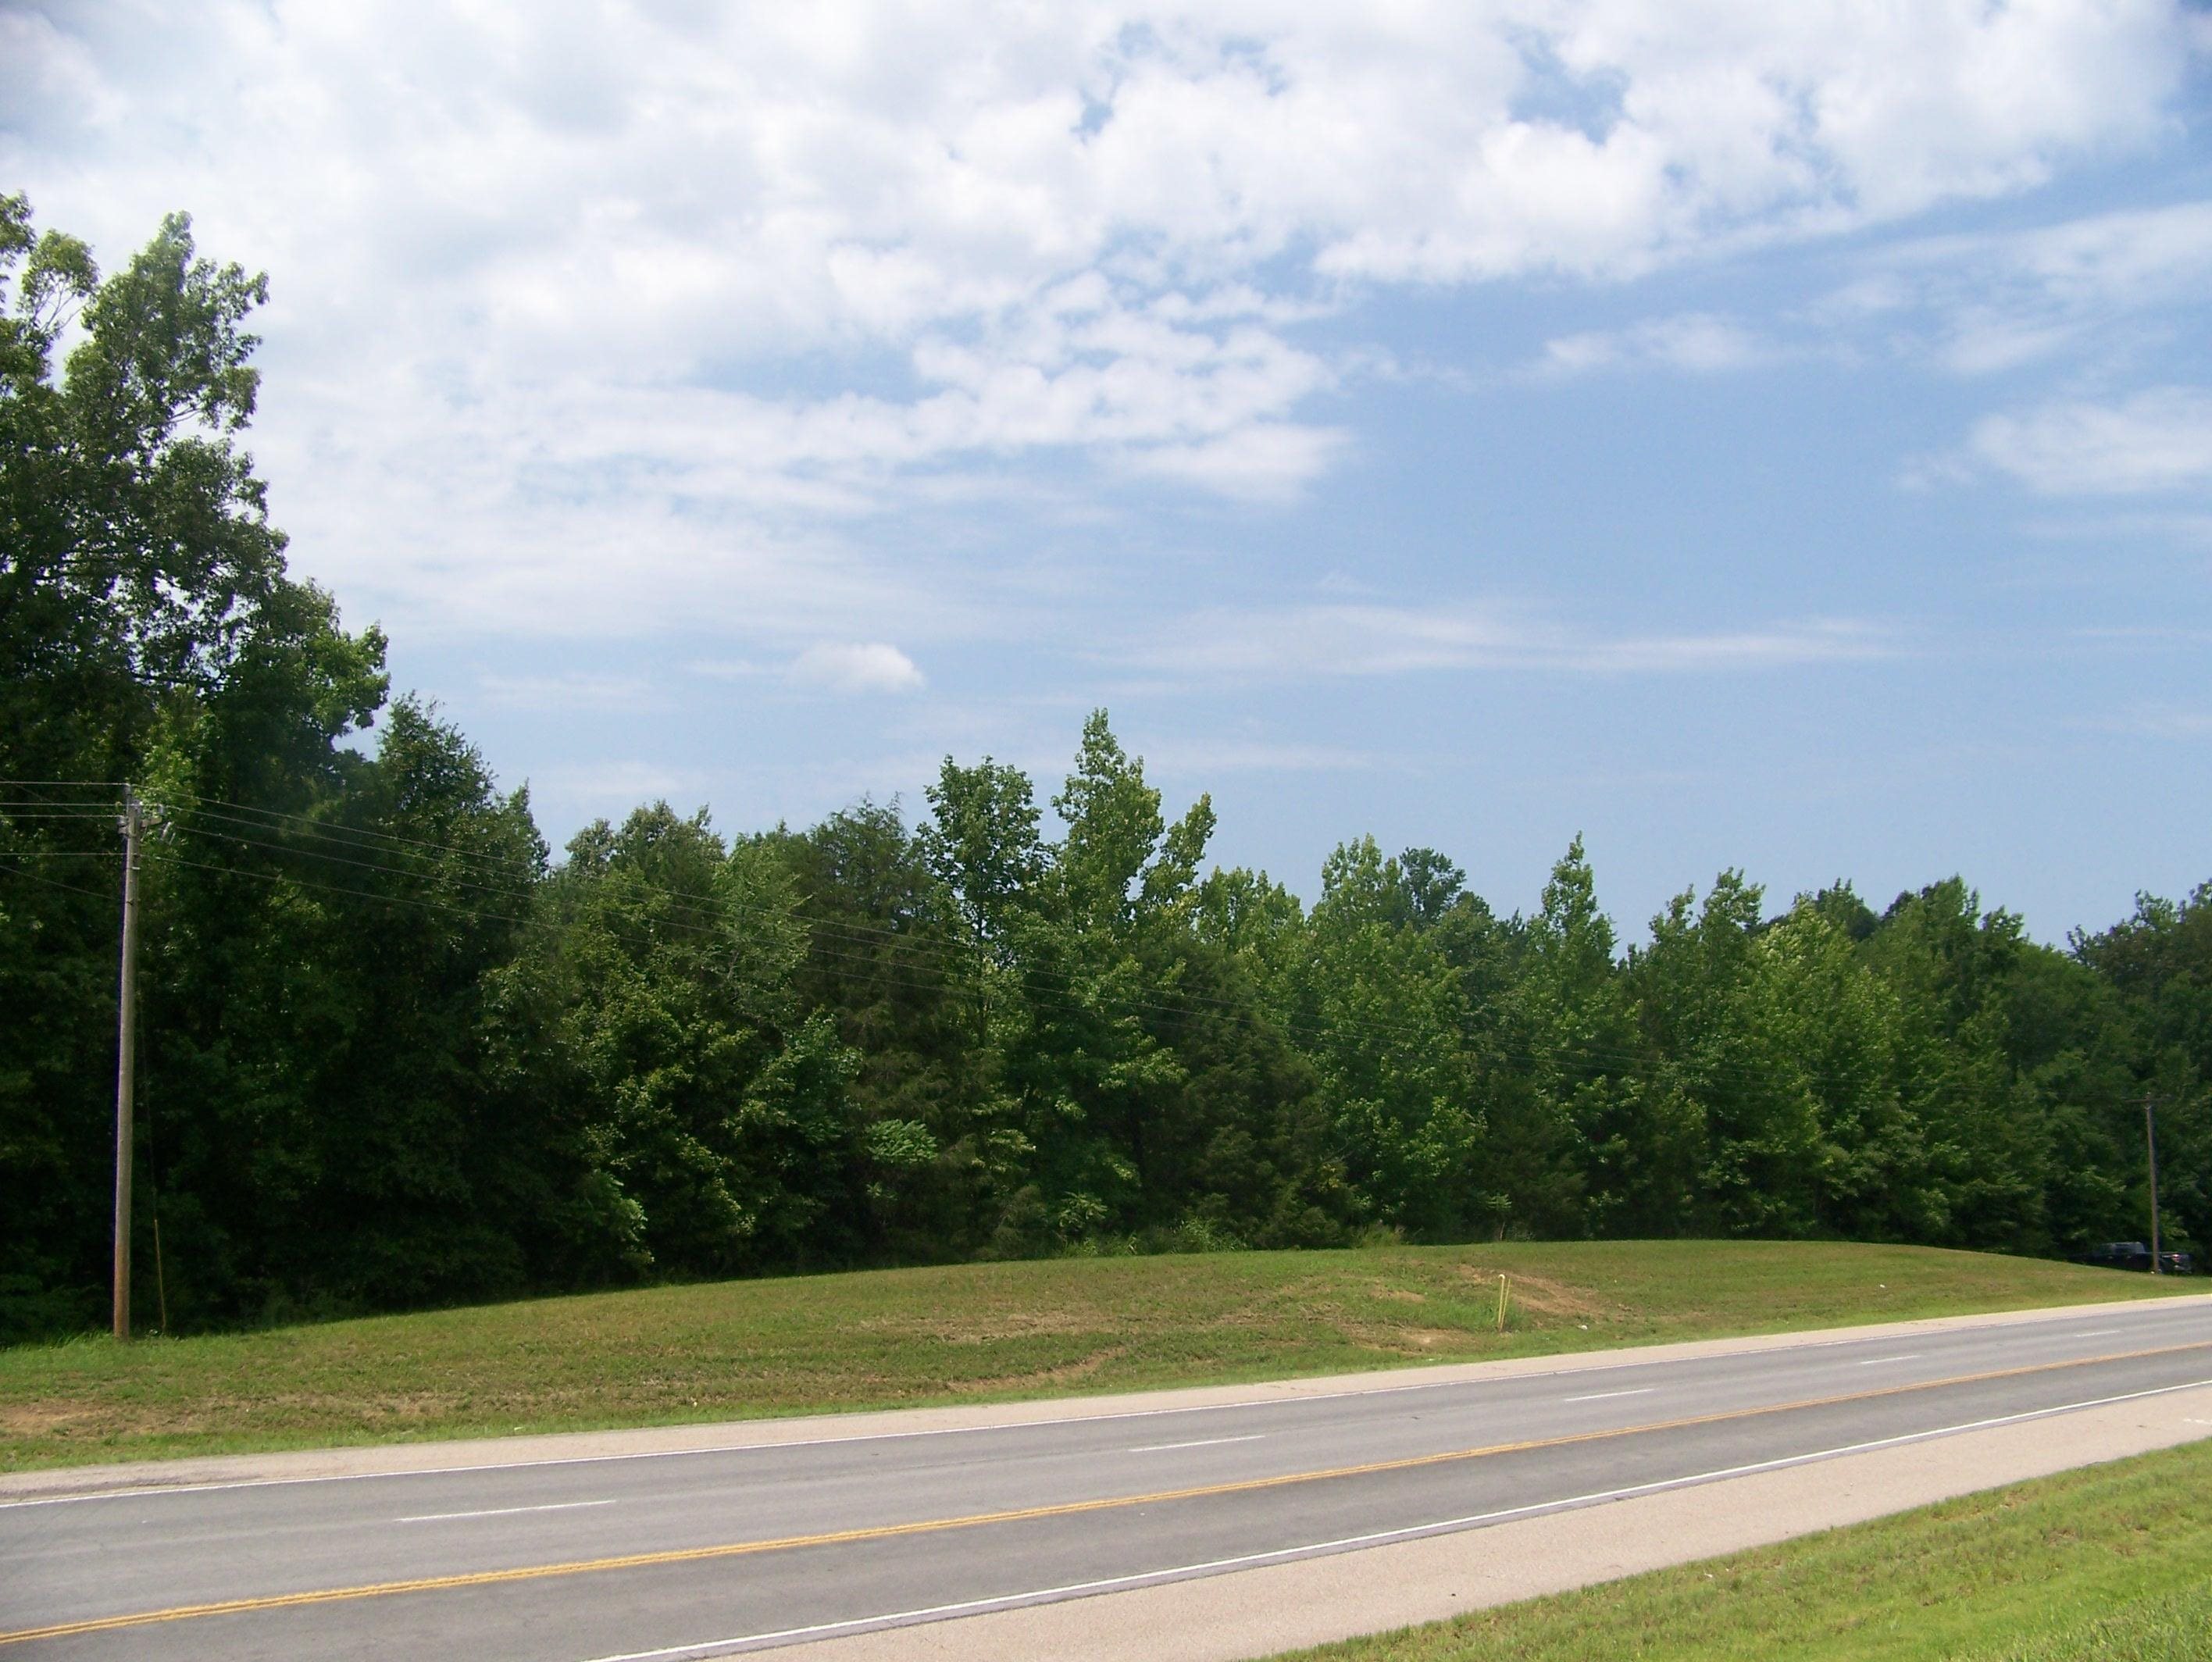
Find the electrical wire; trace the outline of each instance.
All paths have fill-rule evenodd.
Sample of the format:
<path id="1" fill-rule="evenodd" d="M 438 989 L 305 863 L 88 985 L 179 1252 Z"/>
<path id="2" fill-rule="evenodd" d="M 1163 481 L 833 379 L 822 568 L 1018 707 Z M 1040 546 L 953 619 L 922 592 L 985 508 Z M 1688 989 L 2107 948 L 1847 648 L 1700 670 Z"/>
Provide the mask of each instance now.
<path id="1" fill-rule="evenodd" d="M 263 822 L 274 821 L 297 827 L 301 834 L 343 841 L 378 842 L 495 864 L 531 873 L 535 878 L 545 875 L 538 863 L 488 851 L 474 850 L 362 828 L 342 826 L 309 816 L 252 808 L 174 790 L 163 793 L 164 805 L 174 806 L 173 798 L 190 804 L 185 810 L 227 822 L 274 830 Z"/>
<path id="2" fill-rule="evenodd" d="M 175 811 L 174 798 L 189 801 L 183 814 L 282 835 L 273 820 L 314 837 L 374 839 L 392 848 L 361 847 L 345 855 L 201 826 L 179 828 L 258 849 L 495 895 L 514 895 L 514 886 L 396 867 L 354 855 L 407 848 L 502 866 L 537 885 L 549 875 L 534 863 L 477 850 L 358 828 L 170 791 L 155 805 Z M 981 942 L 931 941 L 907 931 L 801 916 L 793 919 L 809 932 L 811 955 L 860 967 L 878 984 L 924 995 L 943 996 L 945 984 L 892 974 L 876 956 L 837 948 L 892 949 L 947 976 L 994 964 Z M 1495 1034 L 1474 1038 L 1468 1047 L 1478 1055 L 1603 1077 L 1602 1068 L 1642 1072 L 1668 1065 L 1690 1071 L 1708 1085 L 1729 1083 L 1755 1087 L 1771 1083 L 1768 1071 L 1726 1063 L 1704 1062 L 1612 1046 L 1579 1045 L 1570 1057 L 1500 1042 Z M 1195 1007 L 1249 1020 L 1255 1014 L 1245 1001 L 1182 990 L 1175 1004 L 1092 989 L 1087 998 L 1075 994 L 1073 975 L 1061 974 L 1066 993 L 1050 993 L 1035 981 L 1054 973 L 1027 963 L 1016 971 L 1025 998 L 1085 1015 L 1097 1015 L 1101 1005 L 1188 1021 Z M 1272 1010 L 1265 1012 L 1269 1025 L 1286 1034 L 1327 1040 L 1350 1032 L 1386 1040 L 1433 1044 L 1434 1028 L 1345 1016 L 1315 1022 Z M 528 928 L 565 928 L 558 921 L 292 878 L 289 880 L 320 891 L 431 909 Z M 661 889 L 654 893 L 707 917 L 737 911 L 782 919 L 791 914 L 738 897 Z M 658 928 L 720 938 L 720 925 L 663 918 Z M 654 945 L 653 937 L 610 930 L 602 918 L 596 926 L 634 945 Z M 235 876 L 258 876 L 235 868 L 179 859 L 177 864 Z M 1836 1086 L 1846 1082 L 1809 1073 L 1805 1083 Z M 37 786 L 106 781 L 0 781 Z"/>
<path id="3" fill-rule="evenodd" d="M 1099 1004 L 1118 1007 L 1126 1013 L 1149 1013 L 1187 1020 L 1191 1012 L 1183 1006 L 1119 994 L 1094 992 L 1088 1000 L 1072 992 L 1040 988 L 1035 985 L 1036 977 L 1050 974 L 1032 965 L 1021 967 L 1024 996 L 1030 1001 L 1085 1015 L 1097 1015 Z M 325 891 L 454 912 L 475 918 L 558 931 L 565 926 L 556 921 L 465 907 L 413 896 L 395 896 L 377 892 L 291 879 Z M 879 984 L 927 995 L 941 996 L 945 990 L 942 982 L 928 982 L 892 974 L 874 957 L 823 945 L 817 940 L 809 943 L 813 955 L 857 966 Z M 299 849 L 233 833 L 186 826 L 186 832 L 275 852 L 286 853 L 401 876 L 420 875 L 321 851 Z M 720 925 L 712 922 L 691 923 L 665 918 L 659 925 L 675 931 L 719 939 L 723 933 Z M 1256 1021 L 1255 1013 L 1247 1005 L 1205 995 L 1186 994 L 1185 1000 L 1218 1006 L 1224 1014 Z M 1266 1011 L 1272 1026 L 1317 1039 L 1327 1036 L 1329 1029 Z M 253 876 L 234 868 L 179 858 L 175 863 L 199 869 Z M 638 945 L 655 945 L 651 937 L 609 930 L 609 933 Z M 716 909 L 749 909 L 735 896 L 712 900 Z M 483 890 L 489 886 L 449 876 L 441 880 Z M 1403 1034 L 1427 1039 L 1433 1035 L 1408 1027 Z M 810 919 L 793 919 L 800 929 L 809 929 Z M 943 974 L 946 962 L 939 959 L 933 966 Z M 663 898 L 673 897 L 665 890 L 659 892 Z M 911 937 L 893 937 L 904 943 Z M 704 914 L 708 908 L 690 908 Z M 605 929 L 604 919 L 597 925 Z"/>
<path id="4" fill-rule="evenodd" d="M 1589 1073 L 1607 1064 L 1618 1070 L 1647 1071 L 1668 1060 L 1649 1052 L 1584 1045 L 1571 1058 L 1498 1043 L 1494 1034 L 1472 1046 L 1480 1053 L 1536 1066 L 1565 1067 L 1567 1071 Z M 1041 998 L 1034 965 L 1023 967 L 1022 979 L 1026 997 L 1082 1013 L 1095 1014 L 1097 1004 L 1117 1006 L 1121 1010 L 1188 1019 L 1193 1004 L 1214 1007 L 1232 1016 L 1249 1016 L 1249 1007 L 1239 1002 L 1194 992 L 1182 993 L 1181 1004 L 1094 991 L 1089 1002 L 1066 996 Z M 823 920 L 803 919 L 813 932 L 878 949 L 888 943 L 934 961 L 940 973 L 956 954 L 973 957 L 978 949 L 958 943 L 932 943 L 895 931 L 839 928 Z M 1340 1036 L 1347 1029 L 1390 1039 L 1433 1042 L 1432 1029 L 1345 1016 L 1318 1023 L 1269 1011 L 1274 1026 L 1287 1033 L 1322 1039 Z M 814 955 L 836 961 L 860 965 L 877 981 L 920 993 L 941 993 L 941 986 L 889 974 L 875 959 L 822 945 L 818 939 L 813 943 Z M 200 834 L 222 836 L 242 845 L 404 876 L 417 876 L 369 861 L 201 828 Z M 1769 1083 L 1765 1071 L 1710 1062 L 1689 1065 L 1708 1083 Z M 757 910 L 736 897 L 694 895 L 663 889 L 663 898 L 701 901 L 701 910 Z M 475 917 L 533 926 L 537 919 L 448 906 L 445 908 Z M 664 918 L 661 926 L 703 935 L 717 932 L 714 925 L 690 925 Z M 446 875 L 441 881 L 483 891 L 505 893 L 513 891 Z M 468 852 L 419 840 L 393 839 L 415 846 L 455 853 Z M 320 885 L 331 891 L 386 900 L 398 897 Z M 319 824 L 297 816 L 272 815 L 319 828 Z M 1809 1083 L 1841 1083 L 1814 1076 Z"/>
<path id="5" fill-rule="evenodd" d="M 1188 1020 L 1194 1004 L 1248 1023 L 1256 1031 L 1264 1026 L 1293 1038 L 1327 1041 L 1349 1032 L 1395 1040 L 1434 1041 L 1433 1029 L 1344 1017 L 1318 1022 L 1206 994 L 1182 992 L 1181 1004 L 1093 989 L 1085 996 L 1065 974 L 1058 988 L 1037 985 L 1053 973 L 1028 964 L 1017 972 L 1022 998 L 1035 1005 L 1094 1016 L 1104 1012 Z M 1765 1071 L 1604 1046 L 1583 1046 L 1569 1057 L 1500 1042 L 1493 1034 L 1470 1045 L 1477 1057 L 1588 1075 L 1598 1072 L 1593 1063 L 1610 1063 L 1618 1071 L 1649 1072 L 1672 1064 L 1705 1085 L 1768 1086 L 1773 1082 Z M 454 905 L 451 902 L 243 871 L 237 868 L 179 858 L 175 863 L 212 872 L 295 883 L 319 891 L 451 913 L 470 918 L 559 932 L 568 926 L 561 921 Z M 839 949 L 816 940 L 809 944 L 813 956 L 857 967 L 862 979 L 924 996 L 943 996 L 948 989 L 943 981 L 925 981 L 893 973 L 873 956 Z M 188 828 L 195 834 L 259 849 L 407 876 L 421 875 L 316 850 L 301 850 L 229 833 Z M 663 931 L 710 939 L 723 937 L 720 924 L 662 918 L 655 925 Z M 653 936 L 611 926 L 601 917 L 592 925 L 613 938 L 647 949 L 659 943 Z M 1833 1092 L 1849 1082 L 1808 1070 L 1803 1083 Z M 2112 1101 L 2130 1101 L 2126 1093 L 2112 1093 Z M 462 886 L 482 889 L 486 886 L 462 881 Z"/>
<path id="6" fill-rule="evenodd" d="M 956 973 L 978 962 L 988 964 L 988 953 L 981 943 L 931 942 L 904 931 L 808 917 L 801 919 L 817 937 L 826 936 L 847 944 L 874 948 L 894 947 L 914 955 L 933 959 L 942 973 Z M 750 911 L 775 915 L 770 908 L 750 905 L 739 897 L 663 889 L 657 892 L 670 900 L 691 902 L 704 912 Z M 375 864 L 234 835 L 242 843 L 378 869 Z M 1186 1003 L 1210 1004 L 1231 1013 L 1240 1013 L 1246 1008 L 1237 1001 L 1194 993 L 1184 995 Z M 1365 1023 L 1371 1031 L 1392 1030 L 1425 1041 L 1431 1036 L 1428 1030 L 1395 1023 L 1388 1030 L 1379 1024 Z M 468 856 L 473 852 L 412 839 L 392 840 L 411 846 Z M 446 876 L 440 880 L 463 887 L 511 893 L 506 886 L 487 885 Z M 301 822 L 313 834 L 325 827 L 303 816 L 270 814 L 272 817 Z M 1135 1006 L 1180 1016 L 1188 1012 L 1177 1006 L 1139 1004 Z M 860 962 L 853 955 L 825 951 L 825 955 Z M 234 816 L 216 816 L 233 823 L 239 822 Z M 185 810 L 205 815 L 204 808 Z M 226 834 L 204 830 L 202 834 Z"/>
<path id="7" fill-rule="evenodd" d="M 20 878 L 48 887 L 102 900 L 112 900 L 116 897 L 106 891 L 96 890 L 44 877 L 19 867 L 0 866 L 0 874 Z"/>
<path id="8" fill-rule="evenodd" d="M 317 883 L 287 873 L 254 873 L 234 866 L 192 860 L 171 852 L 158 857 L 164 863 L 254 881 L 292 883 L 311 890 L 453 913 L 481 920 L 501 922 L 563 935 L 571 925 L 560 920 L 484 911 L 423 898 Z M 943 982 L 922 981 L 890 973 L 873 959 L 816 947 L 813 955 L 860 966 L 878 984 L 925 995 L 942 996 L 947 989 Z M 1024 994 L 1032 1003 L 1054 1004 L 1079 1014 L 1096 1014 L 1092 1004 L 1025 986 Z M 661 943 L 653 936 L 610 926 L 604 918 L 592 919 L 592 926 L 615 939 L 648 949 Z M 678 933 L 719 941 L 727 938 L 718 925 L 662 919 L 659 925 Z M 1170 1006 L 1146 1006 L 1170 1016 L 1183 1014 Z M 793 919 L 802 931 L 804 919 Z M 1126 1006 L 1132 1001 L 1111 999 Z"/>

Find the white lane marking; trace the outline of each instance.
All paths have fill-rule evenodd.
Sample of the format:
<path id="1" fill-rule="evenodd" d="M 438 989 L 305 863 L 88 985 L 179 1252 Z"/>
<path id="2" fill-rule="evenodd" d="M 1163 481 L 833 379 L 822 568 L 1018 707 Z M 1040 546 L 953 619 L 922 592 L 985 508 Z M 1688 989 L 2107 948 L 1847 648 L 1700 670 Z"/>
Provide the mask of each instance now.
<path id="1" fill-rule="evenodd" d="M 1562 1403 L 1581 1403 L 1654 1393 L 1659 1387 L 1644 1387 L 1635 1389 L 1619 1390 L 1571 1397 L 1560 1399 Z"/>
<path id="2" fill-rule="evenodd" d="M 870 1617 L 589 1659 L 589 1662 L 682 1662 L 807 1638 L 866 1631 L 1182 1580 L 1214 1573 L 1465 1530 L 1522 1517 L 1554 1513 L 1880 1450 L 2212 1386 L 2212 1378 L 2024 1412 L 1684 1477 L 1398 1529 L 1123 1576 Z"/>
<path id="3" fill-rule="evenodd" d="M 617 1500 L 611 1498 L 574 1502 L 554 1503 L 453 1512 L 400 1517 L 396 1522 L 409 1524 L 510 1515 L 603 1507 L 618 1503 Z"/>
<path id="4" fill-rule="evenodd" d="M 1161 1452 L 1264 1440 L 1268 1434 L 1251 1434 L 1241 1435 L 1133 1447 L 1124 1452 L 1135 1453 Z"/>
<path id="5" fill-rule="evenodd" d="M 0 1510 L 252 1489 L 432 1477 L 720 1455 L 968 1435 L 982 1435 L 1190 1414 L 1224 1412 L 1491 1385 L 1502 1386 L 1656 1367 L 1782 1356 L 1881 1343 L 1884 1336 L 1815 1337 L 1783 1334 L 1735 1336 L 1749 1348 L 1702 1356 L 1654 1356 L 1575 1366 L 1573 1356 L 1561 1356 L 1562 1367 L 1487 1379 L 1458 1379 L 1256 1398 L 1233 1402 L 1128 1410 L 906 1431 L 861 1432 L 774 1441 L 750 1441 L 672 1448 L 284 1477 L 248 1478 L 181 1484 L 146 1484 L 93 1492 L 0 1501 Z M 2062 1307 L 2042 1311 L 1922 1319 L 1928 1323 L 1960 1322 L 1962 1326 L 1934 1328 L 1934 1336 L 2001 1334 L 2010 1329 L 2032 1329 L 2077 1313 Z M 2136 1307 L 2193 1314 L 2200 1303 L 2212 1304 L 2212 1295 L 2181 1295 L 2130 1301 Z M 1278 1382 L 1276 1389 L 1297 1386 L 1293 1380 Z M 1815 1330 L 1810 1332 L 1835 1334 L 1847 1330 Z M 891 1413 L 908 1411 L 894 1408 L 871 1411 Z"/>
<path id="6" fill-rule="evenodd" d="M 1863 1366 L 1876 1365 L 1921 1359 L 1923 1353 L 1905 1353 L 1900 1355 L 1858 1360 L 1855 1365 Z"/>
<path id="7" fill-rule="evenodd" d="M 2112 1328 L 2112 1329 L 2094 1330 L 2074 1335 L 2076 1337 L 2092 1337 L 2114 1336 L 2123 1332 L 2124 1329 Z"/>

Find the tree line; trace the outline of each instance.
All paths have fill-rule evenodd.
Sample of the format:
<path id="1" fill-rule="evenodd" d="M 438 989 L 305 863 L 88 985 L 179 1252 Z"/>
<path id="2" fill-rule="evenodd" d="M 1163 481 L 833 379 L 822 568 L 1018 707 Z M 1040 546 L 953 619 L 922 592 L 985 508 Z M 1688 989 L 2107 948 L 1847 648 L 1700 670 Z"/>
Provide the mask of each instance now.
<path id="1" fill-rule="evenodd" d="M 641 1281 L 1065 1253 L 1325 1246 L 1371 1238 L 1838 1236 L 2051 1254 L 2145 1233 L 2144 1103 L 2157 1105 L 2167 1229 L 2183 1245 L 2212 1237 L 2212 885 L 2049 948 L 1954 877 L 1873 909 L 1844 883 L 1779 906 L 1735 870 L 1680 895 L 1624 950 L 1578 841 L 1561 855 L 1533 913 L 1499 915 L 1443 852 L 1346 841 L 1328 859 L 1310 906 L 1264 873 L 1209 864 L 1214 814 L 1203 796 L 1176 818 L 1097 712 L 1056 788 L 994 760 L 945 761 L 918 813 L 865 800 L 809 827 L 734 834 L 655 803 L 549 849 L 523 792 L 503 792 L 466 737 L 422 701 L 392 696 L 378 630 L 346 630 L 331 596 L 292 576 L 241 439 L 258 389 L 246 324 L 264 281 L 202 258 L 181 215 L 115 275 L 0 197 L 0 1341 L 97 1327 L 105 1301 L 115 1034 L 116 819 L 126 780 L 156 826 L 143 864 L 137 1298 L 176 1330 Z"/>

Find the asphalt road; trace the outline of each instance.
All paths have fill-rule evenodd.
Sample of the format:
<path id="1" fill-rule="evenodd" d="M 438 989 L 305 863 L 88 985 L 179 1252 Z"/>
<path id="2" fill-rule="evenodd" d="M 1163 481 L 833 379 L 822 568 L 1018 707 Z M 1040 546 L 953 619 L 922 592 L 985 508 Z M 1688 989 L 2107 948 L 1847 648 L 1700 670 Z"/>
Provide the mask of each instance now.
<path id="1" fill-rule="evenodd" d="M 1830 1333 L 1759 1353 L 1647 1362 L 1474 1382 L 1433 1382 L 1233 1406 L 1127 1411 L 1053 1422 L 452 1471 L 143 1490 L 0 1505 L 0 1659 L 458 1656 L 473 1662 L 578 1662 L 711 1654 L 1273 1562 L 1483 1524 L 2037 1415 L 2062 1439 L 2069 1409 L 2212 1383 L 2212 1301 L 2190 1301 L 1899 1337 Z"/>

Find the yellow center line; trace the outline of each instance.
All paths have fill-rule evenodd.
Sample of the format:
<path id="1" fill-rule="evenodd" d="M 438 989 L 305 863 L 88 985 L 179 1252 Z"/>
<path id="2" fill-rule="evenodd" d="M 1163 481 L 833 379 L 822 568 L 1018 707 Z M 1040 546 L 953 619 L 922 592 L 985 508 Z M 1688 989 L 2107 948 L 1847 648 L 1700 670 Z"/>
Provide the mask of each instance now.
<path id="1" fill-rule="evenodd" d="M 0 1634 L 0 1647 L 167 1623 L 391 1596 L 732 1558 L 801 1549 L 853 1544 L 1218 1496 L 1398 1471 L 1675 1430 L 2077 1368 L 2212 1349 L 2212 1341 L 2200 1341 L 2105 1356 L 2034 1364 L 1652 1422 L 1218 1483 L 824 1532 L 218 1601 L 56 1623 Z"/>

